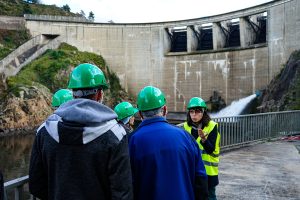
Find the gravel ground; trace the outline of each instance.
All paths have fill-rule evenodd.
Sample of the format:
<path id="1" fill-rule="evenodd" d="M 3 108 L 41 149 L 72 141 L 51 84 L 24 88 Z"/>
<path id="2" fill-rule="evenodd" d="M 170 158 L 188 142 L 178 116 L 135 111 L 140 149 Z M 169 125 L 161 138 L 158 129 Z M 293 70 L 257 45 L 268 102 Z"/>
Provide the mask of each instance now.
<path id="1" fill-rule="evenodd" d="M 274 142 L 268 142 L 247 147 L 225 153 L 220 157 L 219 175 L 220 183 L 217 187 L 217 196 L 219 200 L 283 200 L 300 200 L 300 155 L 297 148 L 300 144 L 300 141 L 295 141 L 291 142 L 285 141 L 276 141 Z"/>

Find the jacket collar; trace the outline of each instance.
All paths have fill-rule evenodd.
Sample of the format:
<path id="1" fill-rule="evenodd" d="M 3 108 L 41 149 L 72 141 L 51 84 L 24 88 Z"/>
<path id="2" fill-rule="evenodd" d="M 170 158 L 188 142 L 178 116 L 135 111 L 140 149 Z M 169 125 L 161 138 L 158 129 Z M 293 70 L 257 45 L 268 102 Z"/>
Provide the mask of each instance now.
<path id="1" fill-rule="evenodd" d="M 163 117 L 156 117 L 152 118 L 146 119 L 141 122 L 139 126 L 139 128 L 143 126 L 144 126 L 154 123 L 159 122 L 163 122 L 168 123 L 166 119 Z"/>

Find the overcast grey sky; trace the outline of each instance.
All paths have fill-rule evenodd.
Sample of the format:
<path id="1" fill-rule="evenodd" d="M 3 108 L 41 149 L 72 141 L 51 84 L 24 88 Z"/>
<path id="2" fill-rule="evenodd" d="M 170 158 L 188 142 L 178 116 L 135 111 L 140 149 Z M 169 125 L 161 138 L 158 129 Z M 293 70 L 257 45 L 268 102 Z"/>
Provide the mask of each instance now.
<path id="1" fill-rule="evenodd" d="M 95 22 L 107 22 L 112 19 L 116 23 L 136 23 L 169 21 L 189 19 L 225 13 L 249 7 L 271 1 L 272 0 L 70 0 L 40 0 L 45 4 L 53 5 L 54 4 L 61 7 L 67 3 L 70 7 L 72 12 L 80 12 L 80 9 L 84 11 L 87 16 L 91 10 L 95 15 Z"/>

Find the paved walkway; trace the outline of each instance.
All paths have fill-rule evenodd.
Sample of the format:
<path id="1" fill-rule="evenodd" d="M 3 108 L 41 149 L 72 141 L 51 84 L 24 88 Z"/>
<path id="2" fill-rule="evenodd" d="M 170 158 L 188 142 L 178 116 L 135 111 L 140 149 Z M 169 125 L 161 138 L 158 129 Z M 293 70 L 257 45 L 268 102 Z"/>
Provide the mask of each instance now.
<path id="1" fill-rule="evenodd" d="M 219 175 L 220 183 L 217 187 L 217 195 L 219 200 L 296 200 L 300 200 L 300 155 L 296 146 L 300 144 L 300 142 L 277 141 L 275 142 L 268 142 L 247 147 L 225 153 L 220 157 L 220 173 Z"/>

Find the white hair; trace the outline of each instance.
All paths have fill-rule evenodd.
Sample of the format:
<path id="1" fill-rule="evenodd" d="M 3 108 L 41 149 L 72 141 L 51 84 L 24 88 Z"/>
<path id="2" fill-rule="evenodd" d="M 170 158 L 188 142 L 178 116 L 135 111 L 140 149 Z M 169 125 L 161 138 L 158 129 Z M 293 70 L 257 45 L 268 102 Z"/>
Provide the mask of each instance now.
<path id="1" fill-rule="evenodd" d="M 162 107 L 156 109 L 145 111 L 141 111 L 141 113 L 144 119 L 148 118 L 159 117 L 157 116 L 162 116 Z"/>

